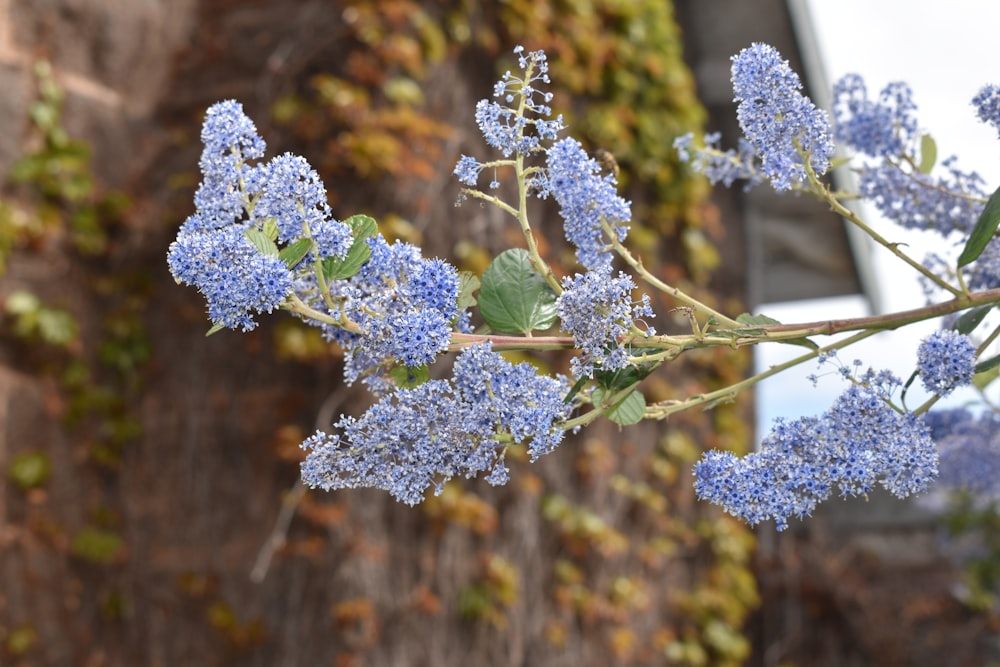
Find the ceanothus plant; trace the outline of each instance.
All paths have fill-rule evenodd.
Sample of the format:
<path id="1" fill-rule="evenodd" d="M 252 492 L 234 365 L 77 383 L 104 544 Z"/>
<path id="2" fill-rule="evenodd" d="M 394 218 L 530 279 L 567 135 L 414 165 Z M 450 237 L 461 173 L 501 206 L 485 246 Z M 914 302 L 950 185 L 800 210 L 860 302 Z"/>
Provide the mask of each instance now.
<path id="1" fill-rule="evenodd" d="M 792 517 L 806 517 L 829 494 L 860 495 L 879 484 L 901 498 L 924 491 L 942 473 L 949 480 L 982 479 L 960 469 L 976 462 L 961 452 L 985 451 L 989 419 L 966 411 L 930 412 L 937 398 L 986 377 L 1000 364 L 997 357 L 981 360 L 1000 327 L 975 344 L 970 336 L 1000 301 L 1000 245 L 992 239 L 1000 221 L 1000 192 L 988 196 L 978 175 L 958 170 L 954 158 L 935 164 L 933 141 L 919 130 L 908 86 L 892 83 L 873 101 L 859 76 L 849 75 L 835 85 L 832 119 L 802 94 L 799 78 L 771 46 L 756 43 L 733 57 L 732 76 L 743 138 L 736 150 L 722 151 L 719 135 L 677 138 L 679 154 L 713 182 L 757 184 L 815 196 L 905 262 L 927 289 L 929 305 L 902 313 L 787 325 L 763 316 L 727 316 L 650 273 L 626 245 L 631 205 L 618 194 L 616 181 L 566 131 L 561 117 L 552 116 L 546 55 L 516 48 L 519 72 L 508 71 L 476 108 L 475 119 L 495 158 L 461 157 L 453 172 L 463 186 L 460 199 L 477 198 L 509 214 L 523 232 L 524 246 L 500 253 L 480 277 L 459 271 L 445 260 L 425 258 L 415 245 L 387 241 L 369 216 L 333 217 L 319 176 L 302 157 L 286 154 L 262 163 L 266 145 L 237 101 L 210 106 L 202 132 L 201 184 L 195 196 L 196 211 L 183 223 L 167 255 L 175 280 L 198 288 L 207 301 L 212 328 L 254 329 L 256 315 L 285 309 L 345 349 L 344 382 L 362 381 L 379 400 L 360 416 L 342 416 L 331 433 L 320 431 L 301 444 L 308 452 L 301 470 L 305 485 L 327 489 L 378 487 L 412 506 L 452 478 L 484 475 L 489 484 L 507 483 L 506 451 L 524 444 L 532 460 L 557 448 L 566 431 L 579 429 L 603 416 L 623 426 L 725 401 L 765 378 L 808 361 L 836 364 L 836 352 L 877 332 L 947 315 L 949 324 L 920 343 L 913 376 L 905 382 L 886 371 L 838 365 L 848 388 L 823 415 L 776 422 L 758 451 L 740 458 L 729 452 L 709 451 L 694 468 L 696 493 L 753 525 L 772 518 L 781 530 Z M 639 386 L 657 368 L 696 348 L 794 342 L 804 348 L 801 356 L 718 391 L 648 405 Z M 834 163 L 835 143 L 854 152 L 862 196 L 901 226 L 939 231 L 961 254 L 916 260 L 878 234 L 844 203 L 856 194 L 833 191 L 823 178 Z M 558 276 L 541 253 L 529 216 L 532 198 L 554 199 L 582 272 Z M 638 292 L 637 282 L 657 290 L 689 313 L 690 331 L 657 333 L 649 295 Z M 540 374 L 533 365 L 506 360 L 502 352 L 575 349 L 568 376 Z M 1000 92 L 988 86 L 973 101 L 981 120 L 1000 128 Z M 934 397 L 912 410 L 902 400 L 916 377 Z M 431 380 L 428 368 L 446 353 L 455 353 L 450 377 Z M 495 194 L 502 176 L 517 186 L 512 202 Z M 851 336 L 821 345 L 822 336 L 853 332 Z"/>

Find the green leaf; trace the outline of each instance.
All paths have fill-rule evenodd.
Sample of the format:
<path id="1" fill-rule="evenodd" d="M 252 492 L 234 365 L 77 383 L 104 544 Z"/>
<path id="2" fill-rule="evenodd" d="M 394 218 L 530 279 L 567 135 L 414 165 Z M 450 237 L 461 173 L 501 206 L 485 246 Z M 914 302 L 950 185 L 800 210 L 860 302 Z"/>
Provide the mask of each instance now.
<path id="1" fill-rule="evenodd" d="M 12 459 L 7 470 L 9 479 L 23 491 L 42 486 L 46 483 L 51 475 L 51 466 L 47 454 L 39 451 L 27 451 L 18 453 Z"/>
<path id="2" fill-rule="evenodd" d="M 974 369 L 974 373 L 977 374 L 989 371 L 1000 366 L 1000 355 L 997 355 L 977 363 Z"/>
<path id="3" fill-rule="evenodd" d="M 741 324 L 751 325 L 744 328 L 714 331 L 712 335 L 734 338 L 762 338 L 766 336 L 766 329 L 761 328 L 765 326 L 780 324 L 778 320 L 762 314 L 758 315 L 752 315 L 749 313 L 742 313 L 734 319 Z M 805 339 L 798 339 L 795 344 L 804 345 L 813 349 L 815 344 Z"/>
<path id="4" fill-rule="evenodd" d="M 634 366 L 630 365 L 613 371 L 597 370 L 593 376 L 600 386 L 606 389 L 614 391 L 626 388 L 637 383 L 646 377 L 655 369 L 655 365 L 649 364 L 639 366 Z"/>
<path id="5" fill-rule="evenodd" d="M 213 324 L 213 326 L 206 332 L 205 336 L 207 337 L 212 335 L 226 328 L 223 324 Z"/>
<path id="6" fill-rule="evenodd" d="M 576 396 L 587 382 L 588 378 L 585 376 L 578 379 L 570 389 L 563 401 L 564 403 L 569 404 Z"/>
<path id="7" fill-rule="evenodd" d="M 900 396 L 900 401 L 903 406 L 907 405 L 906 404 L 906 396 L 909 389 L 915 381 L 919 375 L 919 370 L 914 370 L 904 384 Z"/>
<path id="8" fill-rule="evenodd" d="M 736 399 L 736 392 L 731 392 L 718 397 L 704 404 L 701 408 L 702 411 L 708 411 L 720 405 L 734 403 Z"/>
<path id="9" fill-rule="evenodd" d="M 533 330 L 546 330 L 557 320 L 556 295 L 542 277 L 533 269 L 529 253 L 525 249 L 515 248 L 503 252 L 493 260 L 482 276 L 479 298 L 480 312 L 485 320 L 495 331 L 510 333 L 527 333 Z"/>
<path id="10" fill-rule="evenodd" d="M 936 162 L 937 154 L 936 143 L 929 133 L 921 135 L 920 155 L 921 157 L 918 169 L 922 174 L 930 174 Z"/>
<path id="11" fill-rule="evenodd" d="M 760 315 L 752 315 L 748 313 L 742 313 L 734 319 L 742 324 L 753 325 L 757 326 L 766 325 L 780 324 L 780 321 L 762 314 Z"/>
<path id="12" fill-rule="evenodd" d="M 308 253 L 312 247 L 312 241 L 307 238 L 301 238 L 282 249 L 278 254 L 278 258 L 282 260 L 286 265 L 290 269 L 294 268 Z"/>
<path id="13" fill-rule="evenodd" d="M 369 216 L 358 214 L 343 221 L 352 228 L 354 240 L 344 259 L 333 257 L 324 259 L 322 264 L 324 277 L 327 281 L 345 279 L 355 275 L 371 256 L 371 249 L 366 240 L 378 233 L 377 222 Z"/>
<path id="14" fill-rule="evenodd" d="M 76 339 L 77 333 L 77 323 L 71 314 L 64 310 L 45 308 L 39 311 L 37 322 L 38 332 L 42 340 L 49 344 L 59 346 L 66 346 Z"/>
<path id="15" fill-rule="evenodd" d="M 421 385 L 429 380 L 429 369 L 427 365 L 412 368 L 404 366 L 398 366 L 389 371 L 388 375 L 393 380 L 397 387 L 404 388 L 412 388 Z"/>
<path id="16" fill-rule="evenodd" d="M 355 239 L 361 238 L 364 239 L 375 235 L 378 231 L 377 222 L 370 216 L 362 214 L 355 214 L 342 221 L 351 228 Z"/>
<path id="17" fill-rule="evenodd" d="M 985 390 L 988 385 L 995 381 L 1000 374 L 1000 366 L 995 366 L 986 371 L 974 374 L 972 384 L 980 391 Z"/>
<path id="18" fill-rule="evenodd" d="M 47 306 L 34 295 L 22 290 L 17 290 L 8 297 L 4 305 L 5 312 L 14 317 L 12 329 L 16 335 L 23 338 L 38 339 L 47 344 L 66 347 L 76 339 L 78 332 L 77 322 L 70 313 L 64 310 Z"/>
<path id="19" fill-rule="evenodd" d="M 979 218 L 958 260 L 957 266 L 961 267 L 970 263 L 978 258 L 994 235 L 1000 222 L 1000 187 L 991 196 Z"/>
<path id="20" fill-rule="evenodd" d="M 811 350 L 818 350 L 820 346 L 813 341 L 807 338 L 798 338 L 800 339 L 795 339 L 780 341 L 785 344 L 789 344 L 794 345 L 805 347 Z"/>
<path id="21" fill-rule="evenodd" d="M 86 527 L 75 535 L 70 546 L 71 554 L 82 559 L 99 564 L 110 564 L 120 557 L 124 549 L 124 541 L 121 536 L 114 532 L 93 527 Z"/>
<path id="22" fill-rule="evenodd" d="M 646 404 L 645 398 L 640 391 L 632 391 L 609 408 L 605 414 L 611 421 L 624 426 L 636 424 L 642 421 Z M 594 389 L 592 396 L 595 405 L 601 405 L 607 398 L 608 391 L 599 387 Z"/>
<path id="23" fill-rule="evenodd" d="M 457 307 L 459 311 L 476 305 L 477 301 L 474 292 L 478 290 L 481 284 L 479 278 L 471 272 L 462 270 L 459 274 L 459 288 L 457 302 Z"/>
<path id="24" fill-rule="evenodd" d="M 279 252 L 276 243 L 268 238 L 266 234 L 260 230 L 252 227 L 246 230 L 244 234 L 263 255 L 268 256 L 278 256 Z"/>
<path id="25" fill-rule="evenodd" d="M 274 217 L 267 218 L 262 226 L 262 231 L 265 236 L 273 242 L 276 242 L 278 237 L 279 231 L 276 221 Z"/>
<path id="26" fill-rule="evenodd" d="M 970 334 L 982 321 L 988 313 L 994 307 L 992 304 L 971 309 L 963 313 L 957 320 L 953 326 L 954 330 L 964 335 Z"/>
<path id="27" fill-rule="evenodd" d="M 35 312 L 43 306 L 37 296 L 24 290 L 17 290 L 8 297 L 5 303 L 5 309 L 8 314 L 15 316 L 20 316 Z"/>

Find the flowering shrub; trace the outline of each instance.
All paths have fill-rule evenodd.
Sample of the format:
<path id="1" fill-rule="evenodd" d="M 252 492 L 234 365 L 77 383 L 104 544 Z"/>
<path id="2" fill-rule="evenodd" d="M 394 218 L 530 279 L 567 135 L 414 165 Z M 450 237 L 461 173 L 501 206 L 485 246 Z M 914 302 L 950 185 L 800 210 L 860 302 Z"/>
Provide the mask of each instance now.
<path id="1" fill-rule="evenodd" d="M 507 448 L 523 443 L 533 460 L 557 447 L 566 431 L 581 428 L 602 416 L 623 425 L 717 404 L 771 375 L 812 360 L 832 363 L 837 351 L 879 331 L 954 314 L 949 327 L 927 338 L 917 351 L 914 375 L 906 383 L 884 370 L 841 369 L 848 388 L 823 415 L 776 423 L 759 451 L 744 457 L 713 450 L 694 467 L 696 493 L 753 525 L 771 518 L 781 530 L 791 517 L 806 517 L 829 494 L 863 495 L 878 484 L 901 497 L 924 491 L 939 476 L 938 442 L 947 442 L 948 460 L 960 463 L 964 433 L 981 443 L 982 419 L 966 411 L 940 419 L 930 410 L 938 398 L 996 368 L 996 359 L 980 359 L 1000 329 L 974 343 L 970 337 L 1000 299 L 1000 248 L 992 240 L 1000 219 L 1000 196 L 987 197 L 978 176 L 960 171 L 952 158 L 936 165 L 932 140 L 918 131 L 908 87 L 894 83 L 870 101 L 862 79 L 852 74 L 836 84 L 832 119 L 802 94 L 799 78 L 773 48 L 757 43 L 733 57 L 733 81 L 743 139 L 736 150 L 721 150 L 719 136 L 677 138 L 677 152 L 713 182 L 757 184 L 815 196 L 905 262 L 925 284 L 930 300 L 924 308 L 874 317 L 785 325 L 763 316 L 727 316 L 652 274 L 626 245 L 631 207 L 617 192 L 617 181 L 566 132 L 561 117 L 552 117 L 546 54 L 515 49 L 520 71 L 506 73 L 476 109 L 475 119 L 493 157 L 462 156 L 454 169 L 464 199 L 480 199 L 511 215 L 523 232 L 524 246 L 500 253 L 480 277 L 461 272 L 443 260 L 424 258 L 417 246 L 385 240 L 370 216 L 334 219 L 318 176 L 303 158 L 284 154 L 264 163 L 265 145 L 239 104 L 229 100 L 209 108 L 203 130 L 202 183 L 195 197 L 196 211 L 184 222 L 167 256 L 176 281 L 194 286 L 206 297 L 212 328 L 253 329 L 254 315 L 285 309 L 345 349 L 345 382 L 362 381 L 380 399 L 360 417 L 342 416 L 334 433 L 318 432 L 304 442 L 303 481 L 324 489 L 376 487 L 414 505 L 451 478 L 484 475 L 492 485 L 508 481 Z M 767 343 L 796 343 L 804 349 L 799 357 L 721 390 L 650 405 L 639 389 L 655 369 L 694 349 Z M 843 203 L 854 194 L 833 191 L 822 177 L 832 168 L 835 142 L 856 153 L 862 196 L 903 226 L 935 230 L 951 241 L 962 236 L 960 256 L 917 260 L 880 236 Z M 558 276 L 541 252 L 528 212 L 531 199 L 554 199 L 583 273 Z M 689 314 L 690 330 L 660 333 L 653 329 L 651 299 L 636 284 L 660 291 Z M 566 375 L 544 376 L 528 363 L 510 363 L 502 351 L 577 350 Z M 1000 128 L 996 89 L 986 88 L 973 101 L 982 120 Z M 910 410 L 901 399 L 916 376 L 935 397 Z M 449 351 L 456 353 L 451 378 L 430 380 L 428 368 Z M 505 177 L 518 188 L 512 202 L 493 193 Z M 843 332 L 855 334 L 824 345 L 821 337 Z"/>

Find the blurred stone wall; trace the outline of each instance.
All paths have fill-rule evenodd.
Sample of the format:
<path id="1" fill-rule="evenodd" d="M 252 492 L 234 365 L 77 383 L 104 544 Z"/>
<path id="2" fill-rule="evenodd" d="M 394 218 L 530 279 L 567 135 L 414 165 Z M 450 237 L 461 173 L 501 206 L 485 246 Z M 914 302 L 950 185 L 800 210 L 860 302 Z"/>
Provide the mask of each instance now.
<path id="1" fill-rule="evenodd" d="M 58 81 L 66 89 L 68 129 L 73 136 L 86 137 L 94 149 L 98 173 L 119 188 L 127 184 L 136 164 L 140 164 L 156 150 L 151 140 L 158 136 L 153 118 L 164 97 L 170 95 L 170 79 L 176 55 L 190 39 L 195 23 L 197 7 L 193 0 L 132 1 L 125 0 L 1 0 L 0 5 L 0 86 L 4 92 L 0 102 L 0 127 L 6 128 L 0 144 L 0 172 L 21 152 L 27 107 L 33 98 L 36 83 L 32 73 L 34 62 L 44 59 L 52 63 Z"/>

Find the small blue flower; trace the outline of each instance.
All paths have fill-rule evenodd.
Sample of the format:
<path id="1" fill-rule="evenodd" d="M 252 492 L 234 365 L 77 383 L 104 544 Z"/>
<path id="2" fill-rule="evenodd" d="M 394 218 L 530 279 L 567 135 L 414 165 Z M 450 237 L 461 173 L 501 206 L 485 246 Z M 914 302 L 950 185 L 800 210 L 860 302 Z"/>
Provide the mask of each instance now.
<path id="1" fill-rule="evenodd" d="M 450 342 L 450 331 L 447 319 L 439 312 L 429 309 L 412 309 L 404 312 L 373 320 L 369 325 L 370 339 L 384 339 L 386 343 L 385 350 L 386 356 L 399 361 L 411 368 L 429 364 L 435 360 L 438 355 L 447 350 Z M 365 345 L 364 336 L 360 344 Z"/>
<path id="2" fill-rule="evenodd" d="M 259 135 L 253 122 L 245 113 L 241 104 L 233 100 L 226 100 L 212 105 L 207 110 L 201 133 L 201 140 L 204 146 L 201 165 L 203 173 L 211 173 L 213 166 L 219 166 L 218 159 L 227 155 L 222 167 L 228 169 L 229 158 L 244 160 L 263 158 L 267 146 Z"/>
<path id="3" fill-rule="evenodd" d="M 331 295 L 342 304 L 342 313 L 360 327 L 361 333 L 348 333 L 334 326 L 311 320 L 306 321 L 321 328 L 325 337 L 340 344 L 345 350 L 344 379 L 349 384 L 361 379 L 374 394 L 386 394 L 396 389 L 385 373 L 397 362 L 411 368 L 428 364 L 449 347 L 452 327 L 468 326 L 468 313 L 459 313 L 457 306 L 459 284 L 458 271 L 444 260 L 423 258 L 418 247 L 400 241 L 389 245 L 381 234 L 367 240 L 372 254 L 355 276 L 329 284 Z M 301 279 L 296 286 L 296 294 L 311 307 L 338 318 L 341 312 L 331 312 L 317 293 L 314 279 Z"/>
<path id="4" fill-rule="evenodd" d="M 475 120 L 488 145 L 501 152 L 504 157 L 509 157 L 515 152 L 528 152 L 532 147 L 531 143 L 525 141 L 524 130 L 527 125 L 526 119 L 522 116 L 518 116 L 515 110 L 492 101 L 484 99 L 478 102 L 475 109 Z"/>
<path id="5" fill-rule="evenodd" d="M 315 221 L 311 224 L 309 232 L 317 252 L 320 258 L 336 258 L 341 259 L 345 257 L 353 242 L 353 237 L 350 229 L 347 225 L 332 218 L 327 218 Z"/>
<path id="6" fill-rule="evenodd" d="M 975 346 L 968 337 L 950 329 L 936 331 L 922 340 L 918 348 L 918 370 L 923 386 L 929 391 L 944 396 L 948 395 L 957 387 L 971 384 L 977 359 Z"/>
<path id="7" fill-rule="evenodd" d="M 462 155 L 453 172 L 453 173 L 462 184 L 474 187 L 477 183 L 479 175 L 482 170 L 483 166 L 473 157 Z"/>
<path id="8" fill-rule="evenodd" d="M 967 287 L 971 290 L 985 290 L 1000 287 L 1000 245 L 994 240 L 988 244 L 980 256 L 971 264 L 962 268 L 965 274 Z"/>
<path id="9" fill-rule="evenodd" d="M 563 399 L 569 388 L 565 379 L 542 376 L 528 363 L 513 364 L 492 350 L 489 343 L 469 347 L 458 356 L 453 369 L 454 383 L 460 395 L 470 404 L 477 423 L 493 432 L 505 431 L 518 443 L 529 442 L 528 453 L 532 460 L 553 450 L 562 441 L 563 431 L 553 426 L 567 417 L 570 407 Z"/>
<path id="10" fill-rule="evenodd" d="M 869 100 L 863 79 L 857 75 L 847 75 L 834 86 L 834 115 L 837 139 L 852 147 L 868 158 L 860 169 L 859 194 L 873 203 L 882 215 L 905 228 L 937 231 L 945 237 L 953 232 L 969 234 L 978 219 L 986 194 L 983 189 L 984 182 L 976 172 L 964 172 L 957 168 L 954 156 L 943 160 L 933 173 L 924 173 L 913 167 L 921 150 L 919 126 L 910 88 L 903 82 L 891 83 L 882 90 L 877 101 Z"/>
<path id="11" fill-rule="evenodd" d="M 456 476 L 470 477 L 493 467 L 497 456 L 497 443 L 492 439 L 465 429 L 467 410 L 455 396 L 452 386 L 445 380 L 432 380 L 411 389 L 400 390 L 383 398 L 357 419 L 345 416 L 335 425 L 343 431 L 342 435 L 319 432 L 301 444 L 309 452 L 300 469 L 305 485 L 326 489 L 371 487 L 385 490 L 398 500 L 413 505 L 422 501 L 429 486 L 439 489 L 447 479 Z"/>

